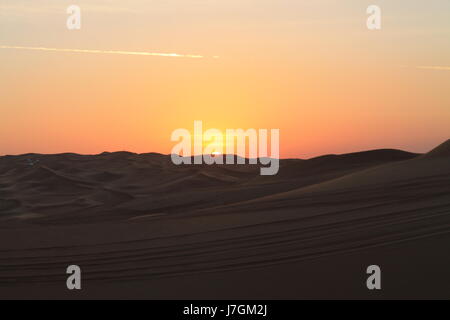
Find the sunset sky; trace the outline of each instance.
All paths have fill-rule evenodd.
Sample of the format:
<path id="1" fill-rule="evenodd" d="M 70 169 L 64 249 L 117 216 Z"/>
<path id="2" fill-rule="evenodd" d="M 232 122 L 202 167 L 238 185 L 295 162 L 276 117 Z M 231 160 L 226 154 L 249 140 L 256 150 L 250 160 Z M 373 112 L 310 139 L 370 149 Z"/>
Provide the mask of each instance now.
<path id="1" fill-rule="evenodd" d="M 0 0 L 0 154 L 77 152 L 88 154 L 120 150 L 169 153 L 172 149 L 171 132 L 179 127 L 193 130 L 194 120 L 202 120 L 205 128 L 254 128 L 280 128 L 280 157 L 306 158 L 328 153 L 341 153 L 380 148 L 396 148 L 418 152 L 427 151 L 450 137 L 450 1 L 446 0 L 313 0 Z M 383 14 L 381 31 L 369 31 L 366 26 L 366 8 L 372 4 L 380 5 Z M 67 7 L 73 3 L 82 8 L 82 28 L 78 32 L 66 29 Z M 114 54 L 105 51 L 160 53 L 203 56 L 199 58 L 133 54 Z M 1 46 L 75 49 L 79 52 L 14 49 Z"/>

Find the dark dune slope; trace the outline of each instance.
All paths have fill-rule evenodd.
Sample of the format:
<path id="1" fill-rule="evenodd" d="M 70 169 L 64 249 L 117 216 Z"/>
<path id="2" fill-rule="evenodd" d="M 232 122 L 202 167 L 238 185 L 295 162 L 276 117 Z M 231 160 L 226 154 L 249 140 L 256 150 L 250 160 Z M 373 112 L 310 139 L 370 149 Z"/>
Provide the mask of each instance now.
<path id="1" fill-rule="evenodd" d="M 450 139 L 445 142 L 429 152 L 423 156 L 427 158 L 432 158 L 449 157 L 450 155 Z"/>
<path id="2" fill-rule="evenodd" d="M 224 166 L 176 166 L 172 164 L 169 157 L 161 154 L 135 154 L 127 152 L 105 153 L 93 156 L 86 156 L 74 154 L 42 155 L 34 154 L 0 157 L 0 213 L 0 220 L 3 224 L 12 223 L 26 223 L 39 224 L 56 223 L 61 224 L 86 223 L 102 221 L 118 221 L 155 213 L 173 214 L 201 208 L 205 208 L 238 202 L 293 189 L 339 177 L 353 172 L 377 165 L 413 158 L 418 155 L 396 150 L 378 150 L 338 156 L 328 156 L 307 160 L 282 160 L 280 174 L 273 177 L 261 177 L 257 166 L 244 165 Z"/>
<path id="3" fill-rule="evenodd" d="M 331 156 L 307 160 L 286 160 L 281 163 L 280 175 L 285 169 L 289 174 L 263 179 L 252 166 L 175 167 L 163 155 L 104 154 L 96 156 L 47 156 L 26 156 L 40 158 L 40 166 L 22 166 L 23 157 L 0 158 L 0 226 L 0 297 L 54 297 L 75 298 L 64 287 L 66 266 L 75 263 L 82 267 L 86 288 L 76 297 L 99 298 L 286 298 L 449 298 L 450 286 L 450 185 L 450 157 L 441 152 L 435 157 L 435 152 L 422 156 L 390 150 L 340 156 Z M 383 271 L 384 291 L 374 294 L 365 288 L 365 268 L 372 263 L 380 265 Z M 37 193 L 30 185 L 54 180 L 61 185 L 61 192 L 50 189 Z"/>

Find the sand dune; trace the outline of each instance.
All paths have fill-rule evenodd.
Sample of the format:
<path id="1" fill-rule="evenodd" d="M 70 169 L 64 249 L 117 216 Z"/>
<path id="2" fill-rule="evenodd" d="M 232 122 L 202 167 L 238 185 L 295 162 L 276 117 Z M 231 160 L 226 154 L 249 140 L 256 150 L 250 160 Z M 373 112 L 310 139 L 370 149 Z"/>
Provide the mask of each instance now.
<path id="1" fill-rule="evenodd" d="M 85 289 L 75 297 L 103 298 L 367 298 L 450 297 L 450 256 L 450 150 L 448 141 L 424 156 L 396 150 L 379 150 L 343 155 L 331 155 L 308 160 L 282 160 L 279 176 L 260 177 L 259 169 L 249 165 L 233 166 L 173 166 L 169 156 L 157 154 L 105 153 L 93 157 L 74 154 L 6 156 L 0 158 L 0 297 L 54 297 L 75 298 L 65 288 L 65 267 L 74 263 L 82 266 Z M 386 273 L 386 289 L 375 295 L 364 288 L 365 267 L 374 263 L 382 266 Z"/>
<path id="2" fill-rule="evenodd" d="M 449 157 L 450 155 L 450 139 L 445 142 L 429 152 L 430 153 L 425 154 L 424 157 L 429 158 L 434 158 Z"/>

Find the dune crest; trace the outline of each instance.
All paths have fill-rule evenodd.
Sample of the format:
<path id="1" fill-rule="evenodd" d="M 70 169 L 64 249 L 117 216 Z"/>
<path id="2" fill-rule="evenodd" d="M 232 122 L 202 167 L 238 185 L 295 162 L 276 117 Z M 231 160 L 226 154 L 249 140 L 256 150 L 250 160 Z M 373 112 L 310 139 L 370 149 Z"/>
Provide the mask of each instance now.
<path id="1" fill-rule="evenodd" d="M 284 298 L 311 297 L 311 288 L 328 288 L 334 282 L 336 290 L 324 290 L 332 297 L 352 296 L 371 297 L 361 280 L 369 264 L 377 263 L 391 274 L 394 268 L 399 268 L 380 295 L 428 297 L 432 289 L 448 299 L 450 224 L 450 165 L 447 142 L 425 156 L 394 150 L 379 150 L 343 155 L 334 155 L 305 160 L 281 160 L 279 176 L 263 177 L 250 165 L 174 166 L 169 156 L 120 152 L 89 156 L 75 155 L 33 155 L 0 157 L 0 296 L 72 297 L 64 285 L 65 266 L 79 262 L 83 268 L 83 278 L 88 284 L 81 294 L 89 298 L 96 297 L 183 298 Z M 425 273 L 428 281 L 416 283 L 410 279 L 422 279 Z"/>
<path id="2" fill-rule="evenodd" d="M 450 139 L 448 140 L 424 155 L 425 158 L 435 158 L 446 157 L 450 157 Z"/>

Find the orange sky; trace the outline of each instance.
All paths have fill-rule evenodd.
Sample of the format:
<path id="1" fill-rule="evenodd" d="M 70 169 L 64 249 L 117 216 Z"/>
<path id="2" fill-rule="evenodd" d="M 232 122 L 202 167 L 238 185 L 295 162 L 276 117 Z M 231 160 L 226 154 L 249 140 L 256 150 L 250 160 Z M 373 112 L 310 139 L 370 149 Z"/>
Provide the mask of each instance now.
<path id="1" fill-rule="evenodd" d="M 6 0 L 0 6 L 0 45 L 58 48 L 159 52 L 202 55 L 201 59 L 104 54 L 34 51 L 15 49 L 0 49 L 1 72 L 0 77 L 0 154 L 77 152 L 90 153 L 121 150 L 169 153 L 173 145 L 170 139 L 171 132 L 178 128 L 193 129 L 193 120 L 202 120 L 205 128 L 268 128 L 280 128 L 280 156 L 305 158 L 328 153 L 340 153 L 379 148 L 395 148 L 424 152 L 450 137 L 450 71 L 445 69 L 450 63 L 450 6 L 448 1 L 435 1 L 432 6 L 416 1 L 379 2 L 385 15 L 382 30 L 374 32 L 365 28 L 367 3 L 351 0 L 342 5 L 335 1 L 319 0 L 314 3 L 285 0 L 212 1 L 189 0 L 155 1 L 152 6 L 137 0 L 122 2 L 111 0 L 107 7 L 103 1 L 77 1 L 83 11 L 83 25 L 81 31 L 68 31 L 65 27 L 65 6 L 59 1 L 46 0 L 39 6 L 20 6 L 21 0 Z M 441 68 L 417 68 L 420 66 L 432 66 Z"/>

